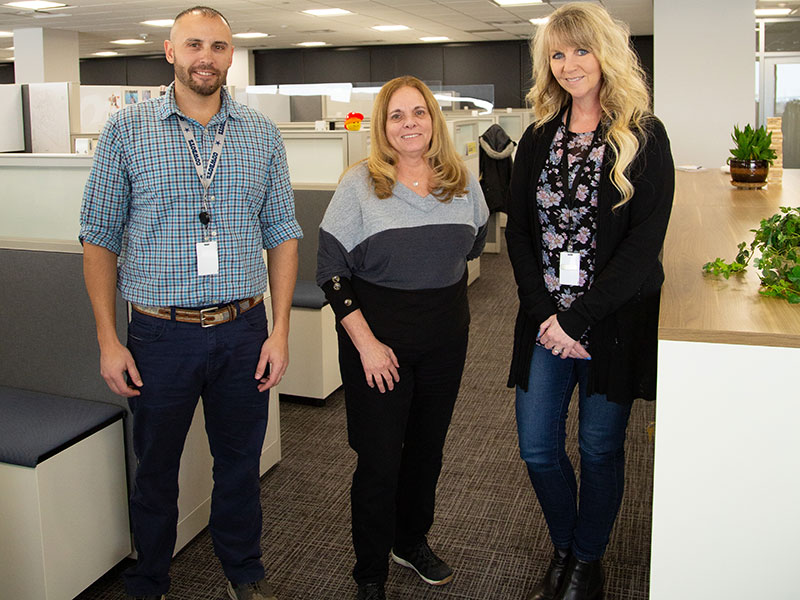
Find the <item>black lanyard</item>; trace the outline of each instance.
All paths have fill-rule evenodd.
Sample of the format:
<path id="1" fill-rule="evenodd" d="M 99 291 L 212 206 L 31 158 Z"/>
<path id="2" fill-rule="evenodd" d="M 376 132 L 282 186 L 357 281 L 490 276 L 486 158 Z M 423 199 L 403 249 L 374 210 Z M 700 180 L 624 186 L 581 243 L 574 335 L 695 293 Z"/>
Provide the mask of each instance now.
<path id="1" fill-rule="evenodd" d="M 571 114 L 572 106 L 570 105 L 567 112 L 560 170 L 568 214 L 570 215 L 568 227 L 568 231 L 570 240 L 568 243 L 568 251 L 572 251 L 571 237 L 574 232 L 577 219 L 573 213 L 573 209 L 578 188 L 580 184 L 588 158 L 594 148 L 597 137 L 597 131 L 600 125 L 592 132 L 592 137 L 587 152 L 582 158 L 571 187 L 569 183 L 568 153 L 569 137 L 569 129 L 571 121 Z"/>

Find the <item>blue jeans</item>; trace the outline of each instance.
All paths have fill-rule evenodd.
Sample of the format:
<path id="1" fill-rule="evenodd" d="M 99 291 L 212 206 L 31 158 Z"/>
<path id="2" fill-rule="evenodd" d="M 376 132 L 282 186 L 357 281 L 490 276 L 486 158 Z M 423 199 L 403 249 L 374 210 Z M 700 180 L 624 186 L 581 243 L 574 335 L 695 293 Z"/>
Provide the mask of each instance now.
<path id="1" fill-rule="evenodd" d="M 133 444 L 138 463 L 130 503 L 130 513 L 138 561 L 125 575 L 126 592 L 134 596 L 166 594 L 170 583 L 168 572 L 176 539 L 179 464 L 185 440 L 198 400 L 202 396 L 206 430 L 213 459 L 213 488 L 209 528 L 215 552 L 228 579 L 235 583 L 246 583 L 264 578 L 260 546 L 262 519 L 260 500 L 259 463 L 268 417 L 268 392 L 259 392 L 254 375 L 262 344 L 268 335 L 264 307 L 260 304 L 230 322 L 207 328 L 195 324 L 159 319 L 133 311 L 128 333 L 128 345 L 142 377 L 141 395 L 129 399 L 133 417 Z"/>
<path id="2" fill-rule="evenodd" d="M 603 555 L 621 503 L 624 487 L 624 441 L 631 406 L 609 402 L 605 395 L 597 394 L 587 397 L 585 392 L 591 362 L 583 360 L 559 358 L 537 344 L 533 353 L 527 392 L 518 387 L 516 391 L 516 411 L 521 457 L 525 461 L 531 481 L 547 522 L 553 544 L 560 549 L 570 549 L 578 559 L 588 561 L 599 560 Z M 565 451 L 566 423 L 569 405 L 576 383 L 579 387 L 580 492 L 573 467 Z"/>

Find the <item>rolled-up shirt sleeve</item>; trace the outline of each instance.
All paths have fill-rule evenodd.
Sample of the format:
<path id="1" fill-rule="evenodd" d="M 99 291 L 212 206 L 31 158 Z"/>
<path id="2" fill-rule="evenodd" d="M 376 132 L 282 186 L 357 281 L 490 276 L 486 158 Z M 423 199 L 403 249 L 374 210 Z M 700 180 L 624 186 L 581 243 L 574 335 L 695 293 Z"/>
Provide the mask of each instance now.
<path id="1" fill-rule="evenodd" d="M 118 255 L 121 253 L 125 226 L 129 210 L 131 194 L 131 186 L 126 167 L 123 140 L 116 120 L 113 116 L 107 122 L 100 137 L 95 153 L 93 163 L 84 191 L 80 215 L 80 228 L 79 239 L 82 244 L 86 242 L 103 247 Z"/>
<path id="2" fill-rule="evenodd" d="M 293 190 L 291 185 L 285 147 L 279 130 L 270 121 L 269 126 L 269 133 L 273 140 L 273 151 L 270 158 L 269 173 L 265 201 L 259 216 L 261 225 L 263 248 L 268 249 L 273 248 L 290 239 L 299 239 L 303 237 L 303 232 L 295 216 L 295 206 Z"/>

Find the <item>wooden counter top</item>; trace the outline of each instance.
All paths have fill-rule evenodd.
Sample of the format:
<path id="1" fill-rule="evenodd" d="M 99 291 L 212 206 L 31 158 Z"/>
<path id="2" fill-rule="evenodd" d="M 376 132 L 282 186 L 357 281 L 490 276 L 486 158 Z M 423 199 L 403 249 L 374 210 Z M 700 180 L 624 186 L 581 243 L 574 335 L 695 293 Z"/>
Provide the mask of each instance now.
<path id="1" fill-rule="evenodd" d="M 702 265 L 720 256 L 729 262 L 736 256 L 738 243 L 745 240 L 749 246 L 754 236 L 750 230 L 758 227 L 761 219 L 770 217 L 782 206 L 800 206 L 800 170 L 784 170 L 782 186 L 770 186 L 762 190 L 738 190 L 730 184 L 729 176 L 715 169 L 693 173 L 676 171 L 676 189 L 674 205 L 665 243 L 664 254 L 665 282 L 662 293 L 659 339 L 786 347 L 800 347 L 800 305 L 792 305 L 782 299 L 769 298 L 758 294 L 759 282 L 756 269 L 750 265 L 744 275 L 732 276 L 729 280 L 702 273 Z"/>

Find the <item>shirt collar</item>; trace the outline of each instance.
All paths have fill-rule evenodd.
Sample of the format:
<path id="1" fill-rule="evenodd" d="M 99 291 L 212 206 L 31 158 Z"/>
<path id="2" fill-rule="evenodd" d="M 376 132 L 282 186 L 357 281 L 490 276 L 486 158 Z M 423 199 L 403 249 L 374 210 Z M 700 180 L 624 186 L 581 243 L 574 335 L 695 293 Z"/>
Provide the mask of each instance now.
<path id="1" fill-rule="evenodd" d="M 242 112 L 241 107 L 233 100 L 225 87 L 220 88 L 221 96 L 221 106 L 219 112 L 211 120 L 209 124 L 213 123 L 223 118 L 242 118 Z M 165 95 L 161 97 L 162 102 L 159 111 L 159 116 L 161 120 L 165 120 L 172 115 L 185 116 L 179 108 L 175 100 L 174 93 L 174 81 L 167 88 Z"/>

